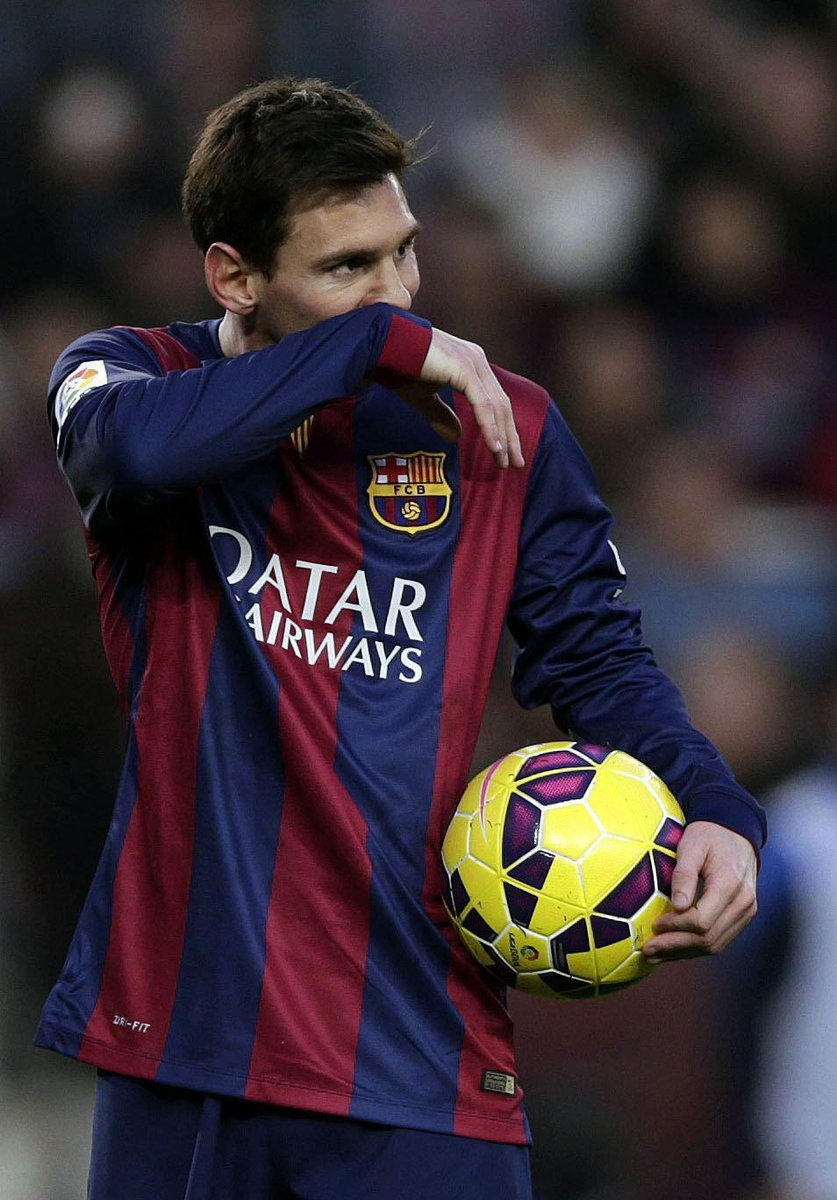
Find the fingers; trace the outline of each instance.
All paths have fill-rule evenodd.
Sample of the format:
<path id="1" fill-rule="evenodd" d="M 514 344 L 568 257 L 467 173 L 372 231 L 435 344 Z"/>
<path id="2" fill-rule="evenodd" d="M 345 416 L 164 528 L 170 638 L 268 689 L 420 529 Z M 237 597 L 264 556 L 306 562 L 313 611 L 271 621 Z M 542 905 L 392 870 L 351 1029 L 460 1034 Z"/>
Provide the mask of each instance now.
<path id="1" fill-rule="evenodd" d="M 449 384 L 464 395 L 471 406 L 483 437 L 498 466 L 504 468 L 508 466 L 521 467 L 525 465 L 520 442 L 509 397 L 501 386 L 480 347 L 453 337 L 441 330 L 435 329 L 420 375 L 422 381 L 438 385 Z"/>
<path id="2" fill-rule="evenodd" d="M 642 949 L 651 963 L 667 960 L 720 954 L 746 927 L 752 918 L 752 913 L 742 912 L 734 917 L 729 917 L 709 928 L 703 928 L 699 918 L 694 921 L 699 928 L 688 931 L 665 931 L 659 922 L 655 923 L 655 935 Z"/>
<path id="3" fill-rule="evenodd" d="M 642 948 L 648 962 L 653 964 L 673 960 L 719 954 L 745 929 L 751 920 L 751 915 L 743 916 L 731 924 L 724 924 L 703 934 L 680 932 L 657 934 Z"/>
<path id="4" fill-rule="evenodd" d="M 704 892 L 696 904 L 681 912 L 673 911 L 661 915 L 654 924 L 654 935 L 642 949 L 651 963 L 668 959 L 718 954 L 724 950 L 752 920 L 757 910 L 755 889 L 750 880 L 729 876 L 717 878 Z"/>
<path id="5" fill-rule="evenodd" d="M 525 467 L 524 459 L 511 402 L 489 365 L 485 355 L 481 351 L 482 361 L 477 363 L 477 376 L 487 409 L 481 408 L 480 400 L 474 401 L 476 418 L 480 422 L 484 434 L 488 431 L 486 441 L 490 450 L 494 439 L 494 460 L 499 467 Z M 486 415 L 486 421 L 481 422 L 481 414 Z"/>
<path id="6" fill-rule="evenodd" d="M 720 953 L 746 926 L 756 913 L 756 859 L 752 846 L 738 834 L 710 822 L 695 822 L 687 825 L 678 850 L 678 860 L 672 879 L 672 910 L 661 915 L 654 924 L 654 934 L 642 948 L 651 963 L 672 959 Z"/>

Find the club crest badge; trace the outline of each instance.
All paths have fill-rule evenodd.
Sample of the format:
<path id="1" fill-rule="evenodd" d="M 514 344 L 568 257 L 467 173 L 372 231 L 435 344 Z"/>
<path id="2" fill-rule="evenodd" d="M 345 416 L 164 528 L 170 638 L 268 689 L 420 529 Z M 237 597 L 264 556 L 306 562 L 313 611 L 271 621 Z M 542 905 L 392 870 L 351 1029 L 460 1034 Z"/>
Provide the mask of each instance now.
<path id="1" fill-rule="evenodd" d="M 426 532 L 440 526 L 450 514 L 452 489 L 445 477 L 445 453 L 416 452 L 408 455 L 387 454 L 368 457 L 371 477 L 367 490 L 372 513 L 376 520 L 387 528 L 411 535 Z"/>

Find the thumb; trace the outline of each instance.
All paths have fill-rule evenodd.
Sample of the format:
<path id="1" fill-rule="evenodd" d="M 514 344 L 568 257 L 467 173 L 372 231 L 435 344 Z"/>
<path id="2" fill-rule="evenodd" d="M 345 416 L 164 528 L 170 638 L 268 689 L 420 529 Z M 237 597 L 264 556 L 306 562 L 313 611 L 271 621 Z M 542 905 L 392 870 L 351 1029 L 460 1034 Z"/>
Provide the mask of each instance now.
<path id="1" fill-rule="evenodd" d="M 461 433 L 461 424 L 454 410 L 443 401 L 433 385 L 418 380 L 414 381 L 406 381 L 398 385 L 395 390 L 417 410 L 429 423 L 435 432 L 447 442 L 457 442 Z"/>
<path id="2" fill-rule="evenodd" d="M 672 876 L 671 902 L 676 911 L 681 912 L 686 911 L 696 902 L 699 879 L 699 871 L 702 861 L 702 857 L 697 850 L 690 849 L 690 844 L 684 836 L 678 848 L 678 854 L 676 864 Z"/>

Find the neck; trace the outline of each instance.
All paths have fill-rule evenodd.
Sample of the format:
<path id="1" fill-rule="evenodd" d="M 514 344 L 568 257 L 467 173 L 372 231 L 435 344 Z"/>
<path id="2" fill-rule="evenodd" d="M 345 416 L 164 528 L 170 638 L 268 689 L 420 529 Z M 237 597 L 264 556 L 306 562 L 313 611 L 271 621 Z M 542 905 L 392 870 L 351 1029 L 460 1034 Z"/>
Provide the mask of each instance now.
<path id="1" fill-rule="evenodd" d="M 231 312 L 227 310 L 219 328 L 219 341 L 224 357 L 235 357 L 246 352 L 264 348 L 275 343 L 258 328 L 255 321 Z"/>

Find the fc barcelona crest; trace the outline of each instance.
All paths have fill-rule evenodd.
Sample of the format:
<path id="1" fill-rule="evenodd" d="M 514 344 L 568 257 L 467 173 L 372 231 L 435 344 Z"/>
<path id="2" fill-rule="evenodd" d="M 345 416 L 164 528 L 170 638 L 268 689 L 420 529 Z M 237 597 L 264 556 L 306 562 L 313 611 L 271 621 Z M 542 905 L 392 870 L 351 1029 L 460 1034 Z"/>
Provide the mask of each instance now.
<path id="1" fill-rule="evenodd" d="M 367 490 L 372 512 L 377 521 L 388 528 L 411 535 L 428 531 L 441 525 L 448 517 L 451 505 L 452 490 L 445 477 L 444 469 L 446 453 L 417 452 L 406 455 L 387 454 L 367 457 L 372 474 Z"/>

